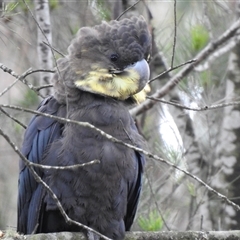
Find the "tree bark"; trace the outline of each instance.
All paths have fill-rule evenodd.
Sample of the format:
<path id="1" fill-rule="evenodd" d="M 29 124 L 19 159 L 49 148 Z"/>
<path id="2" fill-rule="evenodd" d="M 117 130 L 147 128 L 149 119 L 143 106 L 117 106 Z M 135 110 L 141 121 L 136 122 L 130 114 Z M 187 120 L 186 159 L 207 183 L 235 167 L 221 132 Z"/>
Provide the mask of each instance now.
<path id="1" fill-rule="evenodd" d="M 166 232 L 130 232 L 126 234 L 125 240 L 160 240 L 158 239 L 165 240 L 179 240 L 181 239 L 188 240 L 236 240 L 240 239 L 240 231 L 211 231 L 207 232 L 199 231 L 189 231 L 183 232 L 171 231 Z M 3 238 L 5 240 L 54 240 L 58 239 L 73 240 L 87 240 L 87 238 L 81 233 L 64 232 L 56 233 L 43 234 L 29 235 L 19 235 L 15 232 L 10 234 L 8 233 L 4 233 Z"/>
<path id="2" fill-rule="evenodd" d="M 38 42 L 37 46 L 39 63 L 39 67 L 42 69 L 51 69 L 53 68 L 52 57 L 52 52 L 50 47 L 45 44 L 44 43 L 44 42 L 51 46 L 52 42 L 52 35 L 51 30 L 50 15 L 49 4 L 48 0 L 34 0 L 36 19 L 38 23 Z M 44 85 L 49 84 L 52 76 L 51 73 L 45 72 L 41 72 L 40 75 L 40 85 Z M 51 95 L 52 91 L 52 88 L 46 88 L 43 90 L 41 90 L 42 94 L 46 96 Z"/>

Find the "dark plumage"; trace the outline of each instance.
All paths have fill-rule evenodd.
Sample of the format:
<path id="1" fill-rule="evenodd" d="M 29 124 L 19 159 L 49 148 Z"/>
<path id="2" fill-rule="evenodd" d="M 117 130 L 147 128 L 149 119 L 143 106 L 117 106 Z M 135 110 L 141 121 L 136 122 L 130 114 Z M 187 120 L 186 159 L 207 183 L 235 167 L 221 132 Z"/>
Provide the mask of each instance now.
<path id="1" fill-rule="evenodd" d="M 31 162 L 54 166 L 65 166 L 88 162 L 95 159 L 99 159 L 101 163 L 72 170 L 42 170 L 35 168 L 38 173 L 51 188 L 58 198 L 69 217 L 92 228 L 113 239 L 123 239 L 126 231 L 130 230 L 136 211 L 141 187 L 144 159 L 143 155 L 122 145 L 111 142 L 94 130 L 74 124 L 64 123 L 41 116 L 34 116 L 26 131 L 23 143 L 22 152 Z M 146 84 L 149 76 L 149 69 L 145 59 L 149 57 L 151 46 L 151 38 L 144 19 L 135 17 L 117 22 L 103 23 L 92 28 L 82 28 L 70 46 L 68 57 L 58 60 L 58 71 L 53 77 L 55 95 L 44 100 L 40 105 L 38 111 L 83 122 L 89 122 L 109 134 L 123 141 L 139 147 L 143 147 L 143 142 L 129 113 L 126 104 L 133 101 L 138 101 L 140 92 Z M 83 231 L 79 227 L 67 224 L 61 215 L 55 202 L 41 184 L 37 183 L 21 160 L 20 165 L 18 207 L 18 222 L 17 231 L 28 235 L 34 231 L 38 232 Z"/>

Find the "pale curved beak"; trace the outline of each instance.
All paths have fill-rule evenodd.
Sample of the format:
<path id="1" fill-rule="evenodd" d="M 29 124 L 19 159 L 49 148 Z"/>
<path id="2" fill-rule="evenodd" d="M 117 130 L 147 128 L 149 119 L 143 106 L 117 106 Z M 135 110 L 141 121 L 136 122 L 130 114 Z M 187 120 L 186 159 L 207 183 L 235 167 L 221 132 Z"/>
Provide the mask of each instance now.
<path id="1" fill-rule="evenodd" d="M 142 90 L 146 85 L 149 79 L 150 75 L 150 70 L 149 65 L 145 59 L 143 59 L 131 65 L 127 66 L 124 70 L 125 71 L 136 71 L 139 76 L 139 90 Z"/>

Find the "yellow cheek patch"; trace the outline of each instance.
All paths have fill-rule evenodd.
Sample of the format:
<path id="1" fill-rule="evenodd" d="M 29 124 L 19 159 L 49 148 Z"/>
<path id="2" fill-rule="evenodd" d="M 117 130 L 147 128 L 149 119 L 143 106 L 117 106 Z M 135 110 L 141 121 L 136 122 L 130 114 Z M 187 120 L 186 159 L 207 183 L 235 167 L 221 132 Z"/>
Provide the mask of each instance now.
<path id="1" fill-rule="evenodd" d="M 151 90 L 150 86 L 148 83 L 141 91 L 133 95 L 133 97 L 137 103 L 140 103 L 146 100 L 147 92 L 148 94 Z"/>
<path id="2" fill-rule="evenodd" d="M 105 69 L 99 69 L 95 71 L 91 71 L 83 78 L 85 79 L 75 81 L 75 86 L 83 90 L 95 93 L 102 95 L 114 97 L 119 99 L 124 100 L 133 95 L 139 91 L 139 80 L 140 76 L 139 75 L 136 71 L 132 70 L 130 70 L 126 71 L 121 74 L 111 74 Z"/>

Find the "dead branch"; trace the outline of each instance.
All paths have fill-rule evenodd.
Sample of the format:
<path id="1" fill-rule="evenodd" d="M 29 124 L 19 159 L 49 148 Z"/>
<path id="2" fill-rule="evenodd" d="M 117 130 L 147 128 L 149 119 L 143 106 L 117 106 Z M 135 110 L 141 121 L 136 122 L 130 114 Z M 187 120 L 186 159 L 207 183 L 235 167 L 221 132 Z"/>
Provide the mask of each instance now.
<path id="1" fill-rule="evenodd" d="M 188 240 L 217 240 L 215 239 L 222 240 L 240 240 L 240 231 L 187 231 L 183 232 L 173 231 L 162 231 L 160 232 L 127 232 L 126 235 L 125 240 L 160 240 L 158 239 L 165 240 L 177 240 L 181 239 Z M 6 232 L 2 232 L 3 238 L 5 240 L 35 240 L 36 238 L 40 240 L 49 240 L 62 239 L 71 240 L 75 239 L 84 240 L 88 239 L 81 233 L 68 232 L 50 233 L 46 234 L 28 235 L 20 235 L 15 232 L 10 233 Z"/>
<path id="2" fill-rule="evenodd" d="M 168 165 L 169 166 L 182 172 L 188 176 L 195 180 L 206 188 L 207 190 L 216 195 L 224 201 L 225 201 L 235 209 L 240 211 L 240 206 L 231 201 L 229 198 L 222 194 L 217 191 L 210 186 L 202 180 L 188 171 L 183 169 L 176 165 L 152 153 L 145 150 L 124 142 L 116 138 L 111 135 L 106 133 L 100 129 L 91 124 L 87 122 L 81 122 L 65 118 L 54 116 L 49 114 L 43 113 L 29 109 L 11 105 L 4 104 L 0 104 L 0 108 L 6 108 L 13 109 L 25 112 L 27 112 L 51 118 L 60 121 L 60 122 L 77 124 L 77 125 L 89 128 L 94 130 L 111 141 L 125 146 L 136 151 L 146 155 L 148 157 L 161 162 Z M 32 165 L 28 167 L 32 168 Z"/>
<path id="3" fill-rule="evenodd" d="M 148 96 L 150 97 L 146 97 L 149 99 L 160 102 L 174 106 L 182 109 L 194 111 L 206 111 L 216 109 L 232 106 L 236 106 L 240 105 L 240 101 L 236 101 L 232 102 L 219 104 L 213 105 L 208 106 L 206 105 L 202 107 L 195 108 L 186 106 L 181 104 L 168 101 L 165 100 L 152 97 Z"/>
<path id="4" fill-rule="evenodd" d="M 46 72 L 53 73 L 56 71 L 54 70 L 41 69 L 33 70 L 31 68 L 24 72 L 23 74 L 19 75 L 17 74 L 11 69 L 1 63 L 0 64 L 0 69 L 1 69 L 5 72 L 9 73 L 11 75 L 17 79 L 0 93 L 0 97 L 6 93 L 8 91 L 19 81 L 20 81 L 26 85 L 38 95 L 43 98 L 45 98 L 39 92 L 42 88 L 51 87 L 53 86 L 51 85 L 45 85 L 40 87 L 34 86 L 25 79 L 28 75 L 39 72 Z"/>

